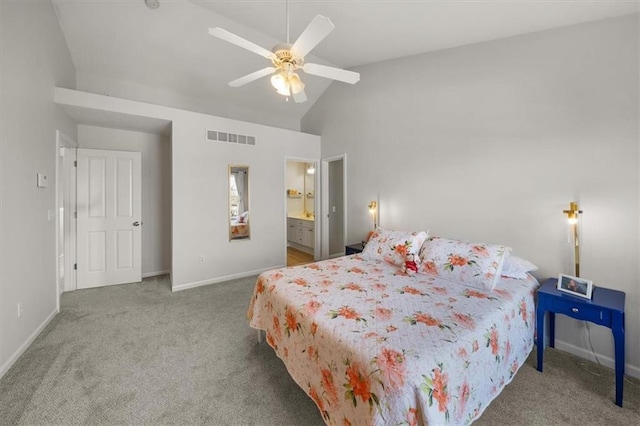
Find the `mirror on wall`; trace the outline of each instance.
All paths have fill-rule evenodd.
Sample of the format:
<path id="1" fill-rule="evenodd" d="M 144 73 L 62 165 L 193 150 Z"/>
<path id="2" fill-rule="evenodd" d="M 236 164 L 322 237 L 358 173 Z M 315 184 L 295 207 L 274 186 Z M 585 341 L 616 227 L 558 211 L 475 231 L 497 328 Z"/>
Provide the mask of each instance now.
<path id="1" fill-rule="evenodd" d="M 315 203 L 314 199 L 315 195 L 315 163 L 304 163 L 304 167 L 305 171 L 304 176 L 304 191 L 305 195 L 304 200 L 304 211 L 308 213 L 308 217 L 314 217 L 315 213 Z"/>
<path id="2" fill-rule="evenodd" d="M 229 241 L 242 240 L 247 240 L 250 238 L 249 193 L 249 166 L 229 165 L 229 172 Z"/>

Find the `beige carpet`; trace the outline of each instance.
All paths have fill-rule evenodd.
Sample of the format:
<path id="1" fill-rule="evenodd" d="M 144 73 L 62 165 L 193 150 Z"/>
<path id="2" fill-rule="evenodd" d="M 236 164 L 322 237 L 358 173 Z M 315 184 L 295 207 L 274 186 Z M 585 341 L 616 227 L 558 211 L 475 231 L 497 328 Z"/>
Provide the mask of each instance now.
<path id="1" fill-rule="evenodd" d="M 251 277 L 171 294 L 167 278 L 145 280 L 141 283 L 64 293 L 62 300 L 62 311 L 0 381 L 0 425 L 142 424 L 279 425 L 322 425 L 322 420 L 314 404 L 289 376 L 284 366 L 268 345 L 256 343 L 256 332 L 247 326 L 246 311 L 255 280 Z M 624 409 L 615 406 L 613 371 L 559 351 L 546 349 L 544 374 L 536 372 L 533 354 L 512 382 L 490 406 L 476 424 L 483 425 L 640 425 L 640 389 L 637 379 L 625 383 Z"/>
<path id="2" fill-rule="evenodd" d="M 523 425 L 640 425 L 640 383 L 637 379 L 627 378 L 625 382 L 623 409 L 615 405 L 615 381 L 613 371 L 609 369 L 558 350 L 550 348 L 545 349 L 544 373 L 536 371 L 536 347 L 514 379 L 488 408 L 475 425 L 496 425 L 500 424 Z"/>

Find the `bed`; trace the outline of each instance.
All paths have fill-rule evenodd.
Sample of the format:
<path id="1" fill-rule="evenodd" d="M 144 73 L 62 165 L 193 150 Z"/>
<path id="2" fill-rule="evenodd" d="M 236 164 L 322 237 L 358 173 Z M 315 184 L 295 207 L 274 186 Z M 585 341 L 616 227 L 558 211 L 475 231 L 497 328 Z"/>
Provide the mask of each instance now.
<path id="1" fill-rule="evenodd" d="M 241 214 L 237 216 L 232 218 L 230 222 L 230 232 L 232 239 L 239 239 L 248 238 L 250 234 L 249 220 L 248 216 L 250 212 L 246 211 Z"/>
<path id="2" fill-rule="evenodd" d="M 240 223 L 236 221 L 231 221 L 230 226 L 230 230 L 232 238 L 236 239 L 245 238 L 249 237 L 249 223 Z"/>
<path id="3" fill-rule="evenodd" d="M 301 266 L 268 271 L 258 277 L 248 314 L 251 327 L 265 331 L 267 342 L 284 362 L 292 378 L 314 400 L 326 424 L 365 424 L 369 425 L 408 424 L 467 424 L 478 418 L 489 404 L 511 380 L 532 350 L 534 333 L 534 292 L 539 283 L 529 273 L 518 279 L 497 276 L 494 289 L 483 289 L 453 281 L 444 275 L 408 274 L 387 260 L 370 260 L 359 254 Z M 422 270 L 433 267 L 424 261 Z"/>

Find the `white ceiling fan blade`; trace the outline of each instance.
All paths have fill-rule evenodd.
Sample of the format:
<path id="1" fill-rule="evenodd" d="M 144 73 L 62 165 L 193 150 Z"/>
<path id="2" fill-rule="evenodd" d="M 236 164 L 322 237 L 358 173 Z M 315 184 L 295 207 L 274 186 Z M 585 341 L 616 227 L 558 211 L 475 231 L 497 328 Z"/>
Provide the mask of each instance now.
<path id="1" fill-rule="evenodd" d="M 264 57 L 268 59 L 272 59 L 275 55 L 270 51 L 252 42 L 247 40 L 219 27 L 209 28 L 209 34 L 213 36 L 221 39 L 231 43 L 255 53 Z"/>
<path id="2" fill-rule="evenodd" d="M 306 28 L 298 38 L 291 48 L 292 53 L 296 56 L 302 58 L 324 39 L 335 27 L 329 18 L 327 18 L 321 15 L 317 15 Z"/>
<path id="3" fill-rule="evenodd" d="M 232 81 L 228 83 L 229 86 L 234 87 L 239 87 L 258 79 L 273 73 L 278 69 L 274 67 L 267 67 L 260 70 L 254 72 Z"/>
<path id="4" fill-rule="evenodd" d="M 322 65 L 311 63 L 305 63 L 302 68 L 306 73 L 347 83 L 354 84 L 360 80 L 360 74 L 356 72 L 346 70 Z"/>
<path id="5" fill-rule="evenodd" d="M 305 93 L 304 89 L 296 93 L 292 93 L 292 97 L 293 97 L 295 103 L 301 103 L 306 101 L 307 99 L 306 93 Z"/>

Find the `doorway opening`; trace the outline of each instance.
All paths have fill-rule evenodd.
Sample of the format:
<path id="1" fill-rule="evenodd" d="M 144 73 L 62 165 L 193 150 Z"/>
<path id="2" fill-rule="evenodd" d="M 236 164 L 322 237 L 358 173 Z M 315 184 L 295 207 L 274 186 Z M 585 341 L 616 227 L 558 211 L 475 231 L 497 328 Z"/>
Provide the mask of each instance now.
<path id="1" fill-rule="evenodd" d="M 171 128 L 163 128 L 149 133 L 119 129 L 79 125 L 77 138 L 78 142 L 59 136 L 67 145 L 57 142 L 59 149 L 56 165 L 56 259 L 61 266 L 55 270 L 59 290 L 70 291 L 94 286 L 98 283 L 87 279 L 87 274 L 93 277 L 114 269 L 118 275 L 141 264 L 141 276 L 108 280 L 108 286 L 124 279 L 124 283 L 139 282 L 142 278 L 170 274 L 171 268 Z M 142 153 L 142 181 L 130 186 L 134 171 L 140 169 L 130 157 L 131 152 Z M 135 187 L 140 188 L 143 194 L 141 208 L 132 204 L 127 192 Z M 108 225 L 118 229 L 114 232 L 93 228 L 104 214 L 108 210 Z M 101 151 L 110 155 L 85 155 L 81 158 L 80 153 L 97 153 Z M 80 238 L 78 219 L 84 222 L 84 229 Z M 111 156 L 117 152 L 122 152 L 125 156 L 116 160 Z M 140 241 L 141 233 L 141 252 L 137 247 Z M 132 217 L 132 209 L 139 212 Z M 79 273 L 85 274 L 83 282 Z M 116 165 L 114 169 L 112 159 Z"/>
<path id="2" fill-rule="evenodd" d="M 347 157 L 346 153 L 338 156 L 322 159 L 322 258 L 324 259 L 342 256 L 345 254 L 345 245 L 347 230 L 347 214 L 346 210 L 347 190 L 347 175 L 346 177 Z"/>
<path id="3" fill-rule="evenodd" d="M 316 204 L 317 175 L 316 170 L 318 164 L 313 160 L 286 159 L 285 182 L 286 211 L 287 229 L 286 239 L 287 255 L 287 266 L 293 266 L 313 262 L 317 257 L 316 243 L 317 239 Z"/>

